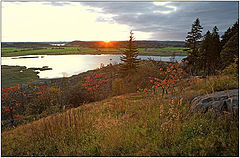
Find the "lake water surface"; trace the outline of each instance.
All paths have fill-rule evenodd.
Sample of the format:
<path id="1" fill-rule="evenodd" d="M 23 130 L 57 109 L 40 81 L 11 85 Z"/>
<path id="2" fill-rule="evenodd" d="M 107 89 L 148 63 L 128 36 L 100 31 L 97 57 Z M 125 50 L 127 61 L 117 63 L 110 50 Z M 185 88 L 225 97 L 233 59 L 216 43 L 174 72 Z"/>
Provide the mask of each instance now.
<path id="1" fill-rule="evenodd" d="M 40 78 L 54 78 L 69 77 L 86 71 L 95 69 L 100 67 L 101 64 L 107 65 L 111 63 L 114 64 L 120 63 L 120 56 L 122 55 L 29 55 L 29 56 L 7 57 L 2 57 L 2 65 L 16 66 L 25 66 L 28 68 L 40 68 L 44 66 L 48 66 L 48 67 L 53 69 L 51 70 L 42 71 L 38 74 Z M 138 58 L 145 59 L 152 58 L 150 59 L 165 61 L 170 61 L 172 56 L 138 56 Z M 179 62 L 184 58 L 187 56 L 175 56 L 175 60 Z"/>

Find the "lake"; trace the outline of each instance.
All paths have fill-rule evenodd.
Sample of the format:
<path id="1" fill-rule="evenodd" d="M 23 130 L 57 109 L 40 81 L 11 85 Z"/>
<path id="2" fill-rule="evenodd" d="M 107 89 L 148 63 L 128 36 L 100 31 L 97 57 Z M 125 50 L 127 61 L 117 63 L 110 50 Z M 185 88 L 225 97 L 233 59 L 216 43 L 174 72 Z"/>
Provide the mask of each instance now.
<path id="1" fill-rule="evenodd" d="M 112 64 L 116 64 L 121 62 L 120 59 L 120 55 L 29 55 L 29 56 L 7 57 L 2 57 L 2 65 L 16 66 L 25 66 L 28 68 L 42 68 L 43 66 L 47 66 L 53 70 L 40 71 L 39 76 L 41 78 L 47 79 L 54 78 L 69 77 L 73 75 L 77 75 L 77 74 L 98 68 L 103 64 L 106 66 L 107 65 L 111 63 Z M 139 56 L 137 57 L 143 60 L 150 58 L 154 60 L 168 61 L 172 60 L 170 56 Z M 175 56 L 175 61 L 179 62 L 184 58 L 187 56 Z"/>

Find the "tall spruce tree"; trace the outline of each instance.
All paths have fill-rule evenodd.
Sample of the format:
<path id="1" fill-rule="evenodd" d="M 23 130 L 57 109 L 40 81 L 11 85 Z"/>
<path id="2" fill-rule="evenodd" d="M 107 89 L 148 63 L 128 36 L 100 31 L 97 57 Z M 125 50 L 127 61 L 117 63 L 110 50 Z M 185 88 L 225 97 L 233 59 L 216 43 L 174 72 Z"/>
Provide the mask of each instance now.
<path id="1" fill-rule="evenodd" d="M 138 58 L 137 60 L 138 52 L 137 47 L 135 46 L 133 33 L 131 30 L 130 34 L 129 38 L 130 38 L 128 42 L 126 50 L 123 52 L 123 56 L 121 56 L 120 60 L 124 62 L 123 63 L 120 68 L 122 73 L 122 74 L 126 74 L 130 71 L 128 70 L 136 70 L 137 68 L 137 64 L 138 64 L 140 60 Z"/>
<path id="2" fill-rule="evenodd" d="M 200 20 L 197 18 L 192 25 L 191 31 L 189 32 L 186 38 L 186 47 L 189 48 L 189 54 L 187 58 L 187 62 L 188 60 L 190 67 L 191 65 L 191 70 L 193 73 L 197 71 L 200 63 L 198 62 L 199 54 L 198 56 L 200 44 L 202 36 L 201 33 L 203 28 L 200 24 Z"/>
<path id="3" fill-rule="evenodd" d="M 210 59 L 212 42 L 212 36 L 209 30 L 208 30 L 206 34 L 205 33 L 204 38 L 201 44 L 199 56 L 200 56 L 200 61 L 201 65 L 200 66 L 202 70 L 203 68 L 204 73 L 209 75 L 210 73 L 210 67 L 211 63 Z"/>
<path id="4" fill-rule="evenodd" d="M 215 73 L 217 69 L 220 65 L 220 48 L 221 50 L 220 42 L 220 38 L 218 32 L 218 28 L 216 26 L 213 28 L 212 35 L 212 40 L 211 53 L 210 57 L 211 63 L 211 74 L 215 74 Z"/>
<path id="5" fill-rule="evenodd" d="M 232 28 L 229 27 L 225 33 L 224 31 L 224 34 L 220 37 L 222 38 L 221 43 L 221 50 L 223 47 L 231 37 Z"/>
<path id="6" fill-rule="evenodd" d="M 239 32 L 239 25 L 238 20 L 231 28 L 229 27 L 227 31 L 221 36 L 222 40 L 221 41 L 221 49 L 222 49 L 224 45 L 228 42 L 229 39 L 237 33 Z"/>
<path id="7" fill-rule="evenodd" d="M 222 37 L 221 44 L 221 50 L 220 54 L 221 60 L 221 65 L 222 65 L 221 69 L 223 69 L 227 66 L 234 62 L 234 58 L 238 57 L 239 55 L 239 22 L 237 21 L 233 26 L 226 31 Z"/>
<path id="8" fill-rule="evenodd" d="M 239 34 L 238 32 L 233 36 L 231 37 L 225 45 L 224 45 L 222 50 L 220 54 L 221 55 L 222 63 L 221 61 L 222 66 L 221 69 L 223 69 L 229 65 L 233 63 L 235 58 L 239 58 Z"/>
<path id="9" fill-rule="evenodd" d="M 202 40 L 200 49 L 199 54 L 199 59 L 201 71 L 202 69 L 206 75 L 216 74 L 215 73 L 217 69 L 220 64 L 220 41 L 218 31 L 218 29 L 215 25 L 211 34 L 209 30 L 204 36 L 204 39 Z"/>

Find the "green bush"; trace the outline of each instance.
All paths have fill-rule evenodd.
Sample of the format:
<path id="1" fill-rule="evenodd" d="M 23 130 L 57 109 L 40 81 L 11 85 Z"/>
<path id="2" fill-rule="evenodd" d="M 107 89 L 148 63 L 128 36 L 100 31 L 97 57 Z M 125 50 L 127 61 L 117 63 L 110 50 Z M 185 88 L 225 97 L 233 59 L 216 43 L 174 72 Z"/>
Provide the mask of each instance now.
<path id="1" fill-rule="evenodd" d="M 113 95 L 118 95 L 123 94 L 125 90 L 124 89 L 124 80 L 121 78 L 117 78 L 113 81 L 112 88 Z"/>
<path id="2" fill-rule="evenodd" d="M 227 75 L 219 74 L 221 75 L 213 76 L 209 76 L 206 78 L 201 79 L 197 78 L 189 79 L 186 81 L 185 82 L 189 85 L 187 89 L 188 89 L 189 92 L 194 91 L 195 91 L 196 94 L 200 92 L 200 94 L 213 93 L 219 91 L 227 90 L 236 89 L 239 87 L 239 83 L 238 78 L 237 78 L 232 75 Z"/>
<path id="3" fill-rule="evenodd" d="M 239 87 L 239 84 L 238 79 L 236 79 L 233 75 L 230 75 L 226 76 L 213 76 L 208 80 L 207 85 L 207 91 L 210 92 L 221 91 L 226 90 L 235 89 Z"/>
<path id="4" fill-rule="evenodd" d="M 85 103 L 91 102 L 94 101 L 94 97 L 83 87 L 82 88 L 82 83 L 80 83 L 73 86 L 69 87 L 66 89 L 64 89 L 62 96 L 62 104 L 69 107 L 77 107 Z"/>
<path id="5" fill-rule="evenodd" d="M 138 71 L 133 71 L 126 76 L 121 78 L 118 78 L 113 81 L 112 88 L 113 94 L 116 95 L 122 94 L 135 92 L 140 88 L 150 88 L 151 84 L 149 81 L 151 79 L 148 77 L 160 77 L 160 73 L 158 67 L 155 65 L 150 61 L 148 62 L 142 62 L 139 64 Z"/>
<path id="6" fill-rule="evenodd" d="M 234 63 L 233 63 L 228 66 L 223 70 L 222 71 L 221 73 L 224 75 L 232 75 L 237 78 L 239 77 L 239 69 L 238 64 L 239 60 L 240 59 L 236 58 L 234 59 Z"/>
<path id="7" fill-rule="evenodd" d="M 31 87 L 32 91 L 28 94 L 28 103 L 26 103 L 24 107 L 25 109 L 25 116 L 32 115 L 40 114 L 45 111 L 51 107 L 56 106 L 59 104 L 60 104 L 60 100 L 61 92 L 59 88 L 48 87 L 42 86 L 34 86 L 36 87 Z"/>

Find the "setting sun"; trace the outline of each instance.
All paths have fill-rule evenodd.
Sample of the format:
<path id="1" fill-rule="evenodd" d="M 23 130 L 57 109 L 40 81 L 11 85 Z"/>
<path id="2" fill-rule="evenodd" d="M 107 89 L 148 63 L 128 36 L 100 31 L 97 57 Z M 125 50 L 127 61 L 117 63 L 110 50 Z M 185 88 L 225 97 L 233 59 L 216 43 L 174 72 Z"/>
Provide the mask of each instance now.
<path id="1" fill-rule="evenodd" d="M 111 42 L 108 40 L 103 41 L 106 43 L 107 43 Z"/>

